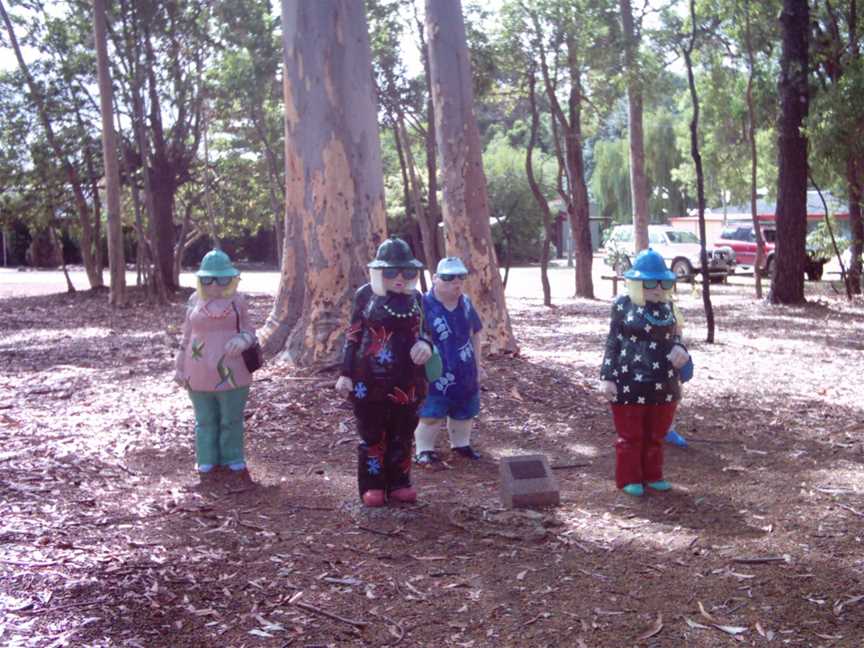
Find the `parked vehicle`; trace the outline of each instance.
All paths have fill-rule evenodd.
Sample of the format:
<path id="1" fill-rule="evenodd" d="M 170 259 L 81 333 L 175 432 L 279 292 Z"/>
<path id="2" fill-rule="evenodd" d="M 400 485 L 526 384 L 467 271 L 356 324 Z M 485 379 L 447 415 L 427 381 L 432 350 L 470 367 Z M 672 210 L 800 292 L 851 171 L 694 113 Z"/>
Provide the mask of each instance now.
<path id="1" fill-rule="evenodd" d="M 669 268 L 683 281 L 689 281 L 702 271 L 700 242 L 697 236 L 690 231 L 663 225 L 649 225 L 648 230 L 649 246 L 662 255 Z M 633 225 L 618 225 L 613 228 L 604 247 L 606 254 L 606 262 L 620 274 L 630 267 L 634 253 Z M 734 272 L 736 265 L 735 253 L 730 246 L 708 246 L 707 251 L 709 277 L 721 281 Z"/>
<path id="2" fill-rule="evenodd" d="M 752 223 L 746 222 L 731 223 L 721 231 L 721 237 L 714 243 L 731 247 L 735 252 L 739 268 L 743 270 L 752 270 L 756 263 L 756 253 L 757 249 L 755 233 Z M 763 263 L 760 269 L 763 276 L 772 276 L 775 264 L 776 226 L 772 223 L 761 226 L 764 243 Z M 824 266 L 828 259 L 818 257 L 813 251 L 808 249 L 805 273 L 809 280 L 818 280 L 822 277 Z"/>

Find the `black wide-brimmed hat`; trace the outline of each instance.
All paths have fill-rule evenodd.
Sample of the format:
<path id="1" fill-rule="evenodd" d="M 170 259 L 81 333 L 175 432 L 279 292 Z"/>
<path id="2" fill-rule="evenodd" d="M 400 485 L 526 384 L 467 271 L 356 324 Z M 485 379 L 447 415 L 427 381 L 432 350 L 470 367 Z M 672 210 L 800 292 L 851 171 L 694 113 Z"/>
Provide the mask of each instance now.
<path id="1" fill-rule="evenodd" d="M 395 236 L 391 236 L 378 247 L 376 258 L 368 264 L 368 268 L 414 268 L 419 269 L 424 267 L 421 262 L 415 259 L 408 244 L 403 240 Z"/>

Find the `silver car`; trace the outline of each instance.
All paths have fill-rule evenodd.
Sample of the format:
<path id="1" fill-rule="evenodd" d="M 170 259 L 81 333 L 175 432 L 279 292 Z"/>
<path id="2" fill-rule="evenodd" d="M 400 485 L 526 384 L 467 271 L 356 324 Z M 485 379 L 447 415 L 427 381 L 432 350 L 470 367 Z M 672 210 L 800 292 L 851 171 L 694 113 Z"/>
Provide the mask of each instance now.
<path id="1" fill-rule="evenodd" d="M 683 281 L 691 281 L 697 273 L 702 271 L 701 256 L 701 248 L 698 237 L 690 231 L 663 225 L 649 225 L 648 230 L 649 246 L 662 255 L 668 267 Z M 604 247 L 607 264 L 612 265 L 617 273 L 621 274 L 632 265 L 634 245 L 633 225 L 617 225 L 612 230 Z M 709 275 L 712 279 L 721 280 L 734 273 L 736 262 L 735 253 L 730 246 L 710 246 L 706 247 Z"/>

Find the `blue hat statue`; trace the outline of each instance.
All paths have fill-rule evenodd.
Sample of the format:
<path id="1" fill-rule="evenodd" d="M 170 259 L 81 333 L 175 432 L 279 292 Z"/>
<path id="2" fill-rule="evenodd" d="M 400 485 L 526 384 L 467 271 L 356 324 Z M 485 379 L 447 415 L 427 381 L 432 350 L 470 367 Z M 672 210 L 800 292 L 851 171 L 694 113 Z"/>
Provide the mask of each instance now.
<path id="1" fill-rule="evenodd" d="M 657 252 L 649 248 L 638 254 L 632 267 L 624 273 L 624 277 L 628 279 L 641 281 L 646 280 L 676 280 L 677 276 L 667 268 L 662 256 Z"/>

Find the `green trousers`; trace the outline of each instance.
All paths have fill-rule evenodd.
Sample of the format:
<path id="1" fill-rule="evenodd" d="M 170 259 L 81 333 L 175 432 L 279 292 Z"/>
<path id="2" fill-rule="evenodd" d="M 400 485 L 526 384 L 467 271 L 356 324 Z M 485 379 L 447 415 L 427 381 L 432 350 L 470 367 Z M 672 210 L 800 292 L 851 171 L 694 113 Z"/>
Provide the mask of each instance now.
<path id="1" fill-rule="evenodd" d="M 188 391 L 195 412 L 196 458 L 198 465 L 220 465 L 225 466 L 245 461 L 244 456 L 244 411 L 249 391 L 249 386 L 231 390 L 214 392 Z"/>

